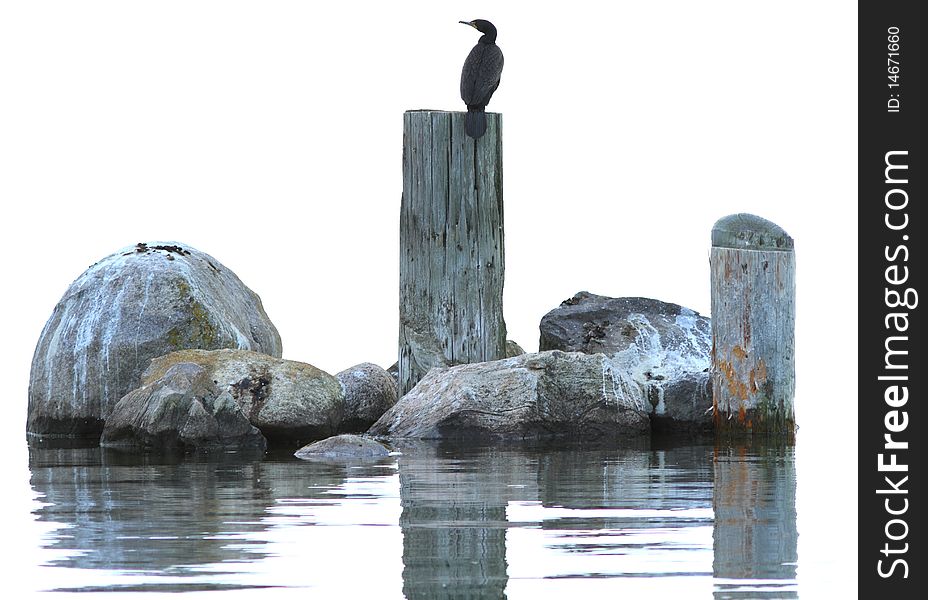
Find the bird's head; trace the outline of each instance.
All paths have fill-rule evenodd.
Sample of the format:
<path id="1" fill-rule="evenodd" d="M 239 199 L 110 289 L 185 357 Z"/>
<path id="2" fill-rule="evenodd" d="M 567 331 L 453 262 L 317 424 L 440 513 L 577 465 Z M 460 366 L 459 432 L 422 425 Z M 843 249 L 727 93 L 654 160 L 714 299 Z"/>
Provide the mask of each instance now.
<path id="1" fill-rule="evenodd" d="M 459 23 L 471 26 L 476 29 L 481 33 L 489 35 L 494 38 L 496 37 L 497 31 L 494 25 L 489 21 L 481 19 L 477 19 L 472 21 L 459 21 Z"/>

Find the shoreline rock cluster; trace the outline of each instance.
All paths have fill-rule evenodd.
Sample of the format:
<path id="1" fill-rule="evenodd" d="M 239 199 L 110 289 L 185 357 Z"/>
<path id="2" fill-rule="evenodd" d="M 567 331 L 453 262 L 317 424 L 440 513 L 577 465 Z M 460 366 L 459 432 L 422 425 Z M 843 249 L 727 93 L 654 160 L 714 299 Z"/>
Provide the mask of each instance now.
<path id="1" fill-rule="evenodd" d="M 53 435 L 98 437 L 115 404 L 127 393 L 136 388 L 150 360 L 177 350 L 189 348 L 213 349 L 238 348 L 280 357 L 283 351 L 279 333 L 265 313 L 260 298 L 231 271 L 212 256 L 177 242 L 151 242 L 121 249 L 91 266 L 69 286 L 43 329 L 34 352 L 30 377 L 27 431 Z"/>
<path id="2" fill-rule="evenodd" d="M 513 341 L 507 343 L 507 358 L 495 361 L 434 368 L 406 395 L 398 399 L 395 373 L 366 362 L 331 375 L 307 363 L 282 359 L 281 339 L 255 294 L 230 271 L 211 256 L 176 242 L 151 242 L 121 250 L 93 265 L 71 285 L 53 312 L 37 344 L 30 376 L 28 433 L 38 436 L 97 436 L 104 446 L 132 449 L 196 449 L 310 445 L 297 452 L 301 458 L 344 456 L 383 456 L 383 447 L 369 437 L 394 438 L 631 438 L 655 431 L 704 431 L 712 428 L 712 398 L 709 372 L 711 344 L 709 319 L 682 306 L 644 298 L 609 298 L 580 291 L 541 319 L 540 352 L 527 354 Z M 350 432 L 367 436 L 333 438 L 324 445 L 317 441 Z"/>
<path id="3" fill-rule="evenodd" d="M 101 446 L 127 448 L 208 448 L 253 445 L 250 436 L 255 432 L 260 438 L 258 445 L 293 448 L 340 433 L 363 431 L 396 402 L 396 387 L 386 370 L 369 363 L 358 365 L 333 376 L 309 364 L 276 358 L 245 350 L 182 350 L 154 359 L 142 377 L 142 386 L 126 395 L 117 403 L 102 432 Z M 255 431 L 248 431 L 241 423 L 245 423 Z M 243 435 L 244 444 L 235 442 Z"/>
<path id="4" fill-rule="evenodd" d="M 42 331 L 34 353 L 30 377 L 27 434 L 40 438 L 88 438 L 112 447 L 163 449 L 297 445 L 346 431 L 363 431 L 396 401 L 396 385 L 388 372 L 367 362 L 333 376 L 309 364 L 282 359 L 281 336 L 264 311 L 261 301 L 233 272 L 209 255 L 179 242 L 148 242 L 121 249 L 91 266 L 69 286 Z"/>
<path id="5" fill-rule="evenodd" d="M 543 317 L 539 352 L 496 361 L 433 369 L 368 431 L 372 434 L 389 438 L 445 438 L 475 436 L 528 438 L 570 436 L 588 439 L 619 438 L 648 433 L 711 431 L 713 423 L 710 366 L 711 336 L 709 319 L 685 307 L 646 298 L 611 298 L 580 292 Z"/>

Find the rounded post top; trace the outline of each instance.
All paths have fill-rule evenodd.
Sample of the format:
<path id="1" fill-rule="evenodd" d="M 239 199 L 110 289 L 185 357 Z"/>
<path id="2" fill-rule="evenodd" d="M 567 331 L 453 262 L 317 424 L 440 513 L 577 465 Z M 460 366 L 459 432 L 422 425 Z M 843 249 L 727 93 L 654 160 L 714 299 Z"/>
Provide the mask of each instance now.
<path id="1" fill-rule="evenodd" d="M 714 224 L 711 234 L 712 247 L 749 249 L 754 250 L 769 250 L 792 251 L 794 247 L 794 240 L 781 227 L 770 221 L 758 216 L 747 213 L 738 213 L 721 218 Z"/>

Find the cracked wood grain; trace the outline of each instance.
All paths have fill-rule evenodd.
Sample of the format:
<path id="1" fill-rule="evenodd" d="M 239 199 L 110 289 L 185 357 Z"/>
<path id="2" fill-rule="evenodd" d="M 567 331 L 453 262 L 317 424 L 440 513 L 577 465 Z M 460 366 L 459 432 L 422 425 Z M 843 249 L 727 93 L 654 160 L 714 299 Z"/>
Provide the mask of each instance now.
<path id="1" fill-rule="evenodd" d="M 464 112 L 409 111 L 404 114 L 403 185 L 400 220 L 400 315 L 398 364 L 400 395 L 406 394 L 431 368 L 505 358 L 506 331 L 502 308 L 504 274 L 501 115 L 487 112 L 488 132 L 476 141 L 464 134 Z"/>

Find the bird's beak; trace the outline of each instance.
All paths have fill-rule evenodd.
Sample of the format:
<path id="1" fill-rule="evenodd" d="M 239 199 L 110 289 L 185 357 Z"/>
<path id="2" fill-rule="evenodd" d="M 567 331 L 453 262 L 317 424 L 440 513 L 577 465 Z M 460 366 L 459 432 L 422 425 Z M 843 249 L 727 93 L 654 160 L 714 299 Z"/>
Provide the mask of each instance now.
<path id="1" fill-rule="evenodd" d="M 468 25 L 476 29 L 476 27 L 473 22 L 458 21 L 462 24 Z"/>

